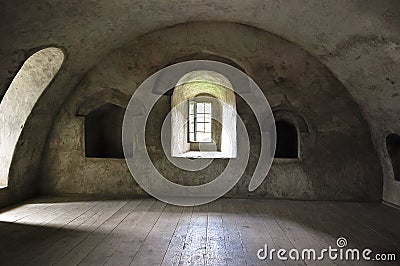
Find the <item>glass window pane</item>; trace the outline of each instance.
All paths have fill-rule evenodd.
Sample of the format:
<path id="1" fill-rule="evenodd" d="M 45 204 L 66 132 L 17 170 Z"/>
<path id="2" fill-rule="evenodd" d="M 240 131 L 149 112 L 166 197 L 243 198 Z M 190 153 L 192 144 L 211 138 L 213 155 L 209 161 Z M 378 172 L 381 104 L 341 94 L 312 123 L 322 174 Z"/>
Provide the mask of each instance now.
<path id="1" fill-rule="evenodd" d="M 196 122 L 200 123 L 205 122 L 205 118 L 204 114 L 198 114 L 196 117 Z"/>
<path id="2" fill-rule="evenodd" d="M 205 125 L 207 124 L 203 123 L 197 123 L 196 126 L 196 131 L 204 132 L 205 130 Z"/>
<path id="3" fill-rule="evenodd" d="M 204 133 L 204 136 L 203 141 L 206 142 L 211 142 L 211 133 Z"/>
<path id="4" fill-rule="evenodd" d="M 197 103 L 197 113 L 204 113 L 204 103 Z"/>
<path id="5" fill-rule="evenodd" d="M 189 101 L 189 109 L 188 120 L 189 124 L 188 126 L 189 142 L 211 142 L 212 138 L 212 103 L 208 102 L 201 102 Z"/>
<path id="6" fill-rule="evenodd" d="M 189 141 L 194 142 L 195 141 L 194 137 L 194 133 L 189 133 Z"/>
<path id="7" fill-rule="evenodd" d="M 205 126 L 205 132 L 211 132 L 211 123 L 206 123 Z"/>
<path id="8" fill-rule="evenodd" d="M 204 110 L 205 108 L 205 113 L 211 113 L 211 103 L 205 103 L 205 107 Z"/>
<path id="9" fill-rule="evenodd" d="M 204 133 L 202 132 L 196 132 L 196 140 L 199 142 L 203 142 L 204 137 Z"/>
<path id="10" fill-rule="evenodd" d="M 206 122 L 211 123 L 211 114 L 205 114 L 204 117 L 205 117 L 204 120 Z"/>
<path id="11" fill-rule="evenodd" d="M 194 132 L 194 122 L 190 122 L 192 123 L 189 123 L 189 132 Z"/>

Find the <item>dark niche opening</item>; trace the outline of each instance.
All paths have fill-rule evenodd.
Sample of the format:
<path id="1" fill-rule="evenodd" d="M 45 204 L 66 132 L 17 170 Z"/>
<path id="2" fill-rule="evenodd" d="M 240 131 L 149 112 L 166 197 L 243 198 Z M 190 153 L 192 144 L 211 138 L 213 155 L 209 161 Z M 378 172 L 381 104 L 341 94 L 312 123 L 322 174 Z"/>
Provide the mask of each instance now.
<path id="1" fill-rule="evenodd" d="M 389 155 L 391 159 L 392 169 L 393 167 L 394 176 L 395 180 L 400 181 L 400 136 L 396 134 L 389 134 L 386 138 L 386 144 Z"/>
<path id="2" fill-rule="evenodd" d="M 276 147 L 275 158 L 298 158 L 298 141 L 297 130 L 295 126 L 288 122 L 284 121 L 277 121 L 276 123 L 277 139 L 277 143 Z"/>
<path id="3" fill-rule="evenodd" d="M 103 158 L 116 158 L 120 159 L 124 158 L 122 143 L 122 126 L 125 110 L 124 108 L 111 104 L 105 104 L 87 115 L 85 119 L 85 153 L 86 157 Z"/>

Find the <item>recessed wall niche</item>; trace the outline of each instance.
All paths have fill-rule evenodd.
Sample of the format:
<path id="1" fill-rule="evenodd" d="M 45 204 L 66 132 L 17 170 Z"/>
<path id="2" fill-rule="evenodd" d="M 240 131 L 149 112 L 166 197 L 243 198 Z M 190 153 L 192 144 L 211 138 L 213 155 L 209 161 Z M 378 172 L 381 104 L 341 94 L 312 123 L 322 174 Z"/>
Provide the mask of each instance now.
<path id="1" fill-rule="evenodd" d="M 386 138 L 386 144 L 387 150 L 391 159 L 392 169 L 393 167 L 394 178 L 395 180 L 400 181 L 400 135 L 394 134 L 389 134 Z"/>
<path id="2" fill-rule="evenodd" d="M 122 144 L 122 126 L 125 109 L 113 104 L 107 103 L 89 113 L 85 118 L 85 157 L 104 158 L 116 158 L 120 159 L 124 158 Z"/>
<path id="3" fill-rule="evenodd" d="M 279 120 L 281 121 L 276 121 L 277 141 L 275 154 L 275 158 L 298 158 L 299 153 L 298 148 L 298 136 L 296 127 L 290 123 L 283 120 Z"/>

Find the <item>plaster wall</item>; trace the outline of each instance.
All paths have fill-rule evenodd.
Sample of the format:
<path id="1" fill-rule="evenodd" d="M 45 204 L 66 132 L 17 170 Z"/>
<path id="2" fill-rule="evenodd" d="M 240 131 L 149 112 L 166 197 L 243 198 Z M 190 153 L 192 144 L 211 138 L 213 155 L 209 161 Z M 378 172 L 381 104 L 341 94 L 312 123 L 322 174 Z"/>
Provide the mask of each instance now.
<path id="1" fill-rule="evenodd" d="M 24 199 L 36 193 L 41 173 L 39 169 L 50 129 L 60 109 L 85 75 L 109 53 L 126 45 L 144 34 L 169 26 L 195 21 L 212 21 L 248 25 L 273 33 L 297 45 L 321 61 L 343 85 L 356 102 L 369 125 L 374 145 L 380 158 L 383 172 L 383 200 L 400 205 L 400 182 L 394 180 L 393 170 L 386 148 L 385 137 L 391 133 L 400 134 L 399 116 L 400 112 L 399 98 L 400 70 L 400 17 L 398 13 L 400 2 L 396 0 L 331 1 L 321 0 L 282 1 L 276 0 L 258 1 L 223 0 L 215 1 L 200 0 L 193 2 L 166 0 L 125 0 L 111 2 L 107 0 L 80 1 L 79 0 L 61 1 L 0 1 L 0 34 L 8 37 L 0 39 L 0 99 L 4 96 L 12 81 L 26 59 L 36 51 L 51 46 L 62 47 L 67 57 L 62 68 L 35 105 L 24 126 L 15 149 L 9 173 L 9 187 L 0 190 L 0 207 Z"/>
<path id="2" fill-rule="evenodd" d="M 76 193 L 141 196 L 145 194 L 132 179 L 124 160 L 84 158 L 84 118 L 76 115 L 79 106 L 94 94 L 112 89 L 120 92 L 129 97 L 144 80 L 159 69 L 182 57 L 197 59 L 218 56 L 234 61 L 260 86 L 270 103 L 272 109 L 288 112 L 287 119 L 299 126 L 301 121 L 292 118 L 301 117 L 307 128 L 299 130 L 301 158 L 293 160 L 278 159 L 274 163 L 265 181 L 256 191 L 249 193 L 247 187 L 257 160 L 260 142 L 258 125 L 248 106 L 238 97 L 236 103 L 238 112 L 246 124 L 251 140 L 250 160 L 242 180 L 226 195 L 233 197 L 258 197 L 304 199 L 369 200 L 378 200 L 382 198 L 382 170 L 378 155 L 371 140 L 370 130 L 361 113 L 358 105 L 344 87 L 325 66 L 305 51 L 283 39 L 264 31 L 243 25 L 226 23 L 189 23 L 167 28 L 147 34 L 108 55 L 90 71 L 62 107 L 55 120 L 49 136 L 41 164 L 39 188 L 45 194 Z M 163 96 L 153 109 L 147 124 L 147 148 L 158 169 L 174 182 L 185 184 L 199 184 L 211 180 L 222 171 L 228 161 L 218 158 L 206 169 L 199 173 L 189 173 L 178 169 L 168 163 L 162 151 L 159 139 L 163 118 L 169 111 L 171 104 L 169 96 Z"/>

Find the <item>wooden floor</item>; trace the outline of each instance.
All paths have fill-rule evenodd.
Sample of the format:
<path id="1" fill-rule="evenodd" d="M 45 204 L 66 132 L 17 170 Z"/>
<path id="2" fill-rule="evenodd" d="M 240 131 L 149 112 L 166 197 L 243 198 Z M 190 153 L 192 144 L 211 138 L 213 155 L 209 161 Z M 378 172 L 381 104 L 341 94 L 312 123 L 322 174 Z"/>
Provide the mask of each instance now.
<path id="1" fill-rule="evenodd" d="M 334 261 L 326 259 L 322 261 L 302 261 L 258 260 L 257 251 L 266 245 L 270 248 L 298 249 L 313 248 L 319 251 L 329 246 L 336 247 L 336 239 L 341 236 L 348 239 L 348 248 L 370 248 L 375 252 L 398 253 L 400 249 L 400 210 L 377 203 L 312 202 L 297 201 L 221 199 L 204 206 L 190 207 L 177 207 L 152 199 L 88 201 L 59 198 L 40 198 L 0 211 L 0 265 L 187 265 L 368 265 L 372 263 L 348 261 Z M 391 265 L 400 265 L 399 261 Z"/>

